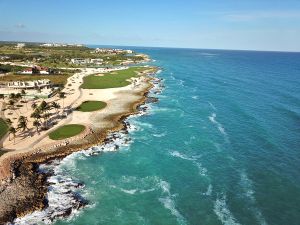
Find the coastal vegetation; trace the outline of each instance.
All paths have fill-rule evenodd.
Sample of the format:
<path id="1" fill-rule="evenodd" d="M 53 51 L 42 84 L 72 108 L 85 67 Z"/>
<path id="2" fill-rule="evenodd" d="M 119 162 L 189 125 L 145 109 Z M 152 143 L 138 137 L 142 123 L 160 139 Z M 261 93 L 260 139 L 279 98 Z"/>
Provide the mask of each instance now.
<path id="1" fill-rule="evenodd" d="M 143 60 L 145 58 L 143 56 L 134 54 L 128 54 L 124 51 L 116 51 L 112 52 L 104 51 L 99 51 L 97 52 L 93 49 L 85 46 L 79 45 L 60 45 L 54 46 L 44 45 L 40 43 L 27 43 L 21 48 L 16 47 L 16 43 L 0 42 L 0 50 L 1 54 L 0 61 L 10 61 L 15 63 L 20 62 L 30 62 L 38 64 L 40 66 L 54 68 L 70 67 L 77 68 L 83 68 L 87 66 L 82 64 L 75 64 L 71 62 L 71 58 L 92 59 L 98 58 L 103 61 L 102 65 L 120 65 L 124 62 L 128 61 L 132 63 L 138 62 Z M 1 59 L 2 56 L 5 59 Z"/>
<path id="2" fill-rule="evenodd" d="M 49 138 L 53 140 L 60 140 L 75 136 L 81 133 L 85 128 L 85 126 L 78 124 L 69 124 L 60 127 L 49 134 Z"/>
<path id="3" fill-rule="evenodd" d="M 83 83 L 80 88 L 87 89 L 103 89 L 110 88 L 123 87 L 128 85 L 131 83 L 128 79 L 138 76 L 139 73 L 147 70 L 150 68 L 144 67 L 131 67 L 129 68 L 124 70 L 120 70 L 114 71 L 106 74 L 100 75 L 96 75 L 98 74 L 88 76 L 83 78 Z"/>
<path id="4" fill-rule="evenodd" d="M 1 118 L 0 119 L 0 140 L 7 132 L 9 127 L 8 126 L 6 122 Z"/>
<path id="5" fill-rule="evenodd" d="M 10 72 L 15 73 L 23 69 L 25 67 L 11 65 L 1 64 L 0 65 L 0 73 L 8 73 Z"/>
<path id="6" fill-rule="evenodd" d="M 99 101 L 86 101 L 82 103 L 77 109 L 78 111 L 85 112 L 90 112 L 99 110 L 105 108 L 107 104 L 105 102 Z"/>

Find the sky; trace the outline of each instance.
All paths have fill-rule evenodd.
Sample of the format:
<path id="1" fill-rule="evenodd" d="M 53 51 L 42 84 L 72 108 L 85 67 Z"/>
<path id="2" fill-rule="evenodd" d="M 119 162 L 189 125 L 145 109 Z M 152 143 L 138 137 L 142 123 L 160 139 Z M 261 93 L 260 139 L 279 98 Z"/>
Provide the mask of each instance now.
<path id="1" fill-rule="evenodd" d="M 300 0 L 146 0 L 20 0 L 0 0 L 0 41 L 20 41 L 74 43 L 110 45 L 193 48 L 282 51 L 300 51 Z"/>

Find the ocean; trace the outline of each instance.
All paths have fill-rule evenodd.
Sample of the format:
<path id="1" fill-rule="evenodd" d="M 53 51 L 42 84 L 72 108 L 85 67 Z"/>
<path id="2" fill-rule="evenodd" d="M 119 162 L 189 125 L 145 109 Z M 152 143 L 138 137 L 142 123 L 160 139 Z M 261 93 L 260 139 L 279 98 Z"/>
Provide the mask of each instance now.
<path id="1" fill-rule="evenodd" d="M 73 209 L 69 217 L 54 220 L 54 225 L 126 225 L 143 224 L 164 225 L 187 224 L 196 225 L 267 225 L 300 225 L 300 53 L 180 49 L 154 48 L 135 48 L 139 52 L 149 54 L 154 61 L 149 64 L 161 67 L 161 72 L 155 75 L 163 81 L 150 95 L 159 99 L 158 103 L 146 104 L 146 113 L 128 118 L 126 122 L 130 124 L 129 134 L 117 134 L 118 150 L 113 152 L 114 146 L 101 146 L 70 155 L 61 161 L 51 164 L 54 175 L 49 179 L 53 182 L 49 192 L 49 199 L 53 210 L 29 216 L 18 224 L 29 224 L 42 219 L 50 224 L 44 215 L 51 214 L 59 215 L 60 207 L 68 209 L 75 195 L 88 201 L 88 206 L 77 210 Z"/>

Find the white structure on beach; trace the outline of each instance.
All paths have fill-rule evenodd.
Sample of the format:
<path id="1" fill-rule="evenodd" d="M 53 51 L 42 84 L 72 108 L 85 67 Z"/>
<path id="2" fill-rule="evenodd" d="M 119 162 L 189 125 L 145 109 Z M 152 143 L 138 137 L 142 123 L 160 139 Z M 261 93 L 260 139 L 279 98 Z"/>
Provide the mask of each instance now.
<path id="1" fill-rule="evenodd" d="M 104 60 L 100 58 L 96 58 L 94 59 L 90 59 L 90 63 L 95 64 L 101 65 L 103 61 Z"/>
<path id="2" fill-rule="evenodd" d="M 112 54 L 117 54 L 124 53 L 131 54 L 134 52 L 131 50 L 115 49 L 101 48 L 100 48 L 96 48 L 95 50 L 90 53 L 97 53 Z"/>
<path id="3" fill-rule="evenodd" d="M 83 45 L 81 44 L 70 44 L 54 43 L 46 43 L 39 45 L 42 47 L 68 47 L 66 46 L 73 47 L 83 47 Z"/>
<path id="4" fill-rule="evenodd" d="M 8 88 L 17 89 L 33 89 L 40 88 L 38 89 L 47 88 L 51 87 L 51 81 L 47 79 L 42 79 L 44 80 L 25 81 L 20 81 L 8 82 L 7 85 Z"/>
<path id="5" fill-rule="evenodd" d="M 71 58 L 71 63 L 76 64 L 86 64 L 90 63 L 90 59 L 78 58 L 73 58 L 72 60 Z"/>
<path id="6" fill-rule="evenodd" d="M 20 49 L 21 48 L 25 47 L 25 44 L 23 43 L 18 43 L 16 46 L 16 48 Z"/>

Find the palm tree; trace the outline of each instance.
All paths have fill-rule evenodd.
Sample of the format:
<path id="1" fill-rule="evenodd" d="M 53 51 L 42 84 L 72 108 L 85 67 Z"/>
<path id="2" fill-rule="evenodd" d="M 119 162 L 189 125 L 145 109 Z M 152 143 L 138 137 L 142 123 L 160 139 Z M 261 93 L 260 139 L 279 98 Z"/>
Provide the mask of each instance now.
<path id="1" fill-rule="evenodd" d="M 34 102 L 31 106 L 32 109 L 36 109 L 37 108 L 37 104 Z"/>
<path id="2" fill-rule="evenodd" d="M 26 94 L 26 92 L 23 88 L 21 91 L 22 96 L 23 98 Z M 25 101 L 26 108 L 27 112 L 28 110 L 27 102 L 29 101 L 25 100 L 23 101 Z"/>
<path id="3" fill-rule="evenodd" d="M 10 127 L 9 130 L 9 142 L 10 140 L 10 134 L 13 134 L 14 142 L 15 144 L 15 140 L 16 132 L 17 132 L 15 128 L 14 127 Z"/>
<path id="4" fill-rule="evenodd" d="M 14 106 L 15 102 L 13 99 L 10 99 L 8 105 L 9 103 L 9 107 L 11 111 L 12 109 L 16 114 L 17 115 L 19 114 L 17 113 Z"/>
<path id="5" fill-rule="evenodd" d="M 65 92 L 59 92 L 59 98 L 62 99 L 63 99 L 63 112 L 64 110 L 64 104 Z"/>
<path id="6" fill-rule="evenodd" d="M 0 99 L 3 99 L 3 102 L 5 98 L 4 94 L 0 94 Z"/>
<path id="7" fill-rule="evenodd" d="M 21 93 L 17 93 L 16 95 L 15 93 L 15 98 L 18 100 L 22 98 L 22 97 Z"/>
<path id="8" fill-rule="evenodd" d="M 35 120 L 40 120 L 41 118 L 41 116 L 39 110 L 35 110 L 31 115 L 30 117 L 37 119 Z"/>
<path id="9" fill-rule="evenodd" d="M 28 121 L 26 117 L 22 116 L 20 116 L 18 120 L 18 127 L 20 130 L 21 128 L 23 132 L 24 131 L 29 128 L 27 126 L 27 121 Z"/>
<path id="10" fill-rule="evenodd" d="M 11 119 L 7 118 L 6 121 L 6 122 L 8 125 L 9 126 L 13 125 L 12 124 L 12 123 Z"/>
<path id="11" fill-rule="evenodd" d="M 46 110 L 47 106 L 47 102 L 43 101 L 42 101 L 38 108 L 42 111 L 40 112 L 44 112 Z"/>
<path id="12" fill-rule="evenodd" d="M 51 107 L 52 105 L 52 108 L 56 109 L 56 113 L 58 113 L 58 109 L 60 109 L 60 105 L 56 102 L 52 102 Z"/>
<path id="13" fill-rule="evenodd" d="M 44 113 L 43 117 L 44 119 L 45 125 L 47 126 L 45 126 L 47 129 L 48 125 L 48 119 L 49 119 L 51 114 L 49 113 Z"/>
<path id="14" fill-rule="evenodd" d="M 37 120 L 34 120 L 33 125 L 34 126 L 36 127 L 36 131 L 39 135 L 39 127 L 41 126 L 41 122 L 40 124 L 39 120 L 35 119 Z"/>
<path id="15" fill-rule="evenodd" d="M 15 93 L 11 93 L 9 96 L 10 99 L 13 100 L 14 100 L 16 96 Z"/>

